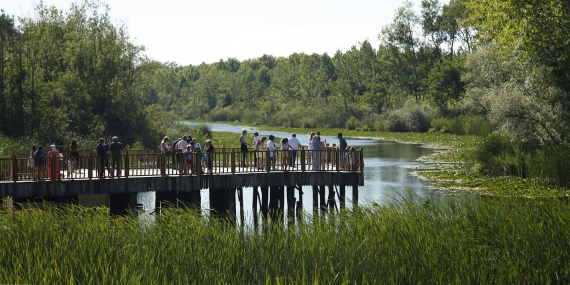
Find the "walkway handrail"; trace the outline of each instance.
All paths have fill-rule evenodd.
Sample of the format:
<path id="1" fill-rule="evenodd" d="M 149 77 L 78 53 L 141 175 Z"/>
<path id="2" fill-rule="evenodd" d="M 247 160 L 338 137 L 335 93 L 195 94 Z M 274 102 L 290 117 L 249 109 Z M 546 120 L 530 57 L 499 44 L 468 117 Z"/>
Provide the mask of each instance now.
<path id="1" fill-rule="evenodd" d="M 334 172 L 345 171 L 363 171 L 363 152 L 362 148 L 352 152 L 348 151 L 341 152 L 335 147 L 328 147 L 323 150 L 309 150 L 304 147 L 295 151 L 277 149 L 273 155 L 267 150 L 258 152 L 251 150 L 243 154 L 239 148 L 230 148 L 220 147 L 212 154 L 207 154 L 200 151 L 189 154 L 179 153 L 167 156 L 154 150 L 124 150 L 119 157 L 108 156 L 100 157 L 92 150 L 87 154 L 74 157 L 67 155 L 50 158 L 46 156 L 39 159 L 19 158 L 14 155 L 7 157 L 0 157 L 0 182 L 42 181 L 49 180 L 98 179 L 115 177 L 128 178 L 144 176 L 200 175 L 219 174 L 262 173 L 270 173 L 276 171 L 291 172 L 326 171 Z"/>

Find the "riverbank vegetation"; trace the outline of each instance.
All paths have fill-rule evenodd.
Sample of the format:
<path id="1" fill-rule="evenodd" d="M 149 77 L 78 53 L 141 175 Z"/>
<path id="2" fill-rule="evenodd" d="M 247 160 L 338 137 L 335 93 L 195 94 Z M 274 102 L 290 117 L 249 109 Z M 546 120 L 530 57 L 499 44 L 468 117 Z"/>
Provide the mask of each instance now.
<path id="1" fill-rule="evenodd" d="M 0 214 L 0 282 L 7 283 L 55 284 L 64 282 L 70 284 L 275 284 L 489 284 L 493 283 L 504 284 L 566 284 L 570 282 L 570 241 L 567 229 L 570 223 L 570 208 L 566 201 L 557 199 L 493 198 L 444 198 L 427 203 L 414 196 L 389 203 L 334 213 L 284 227 L 282 222 L 268 222 L 260 229 L 243 228 L 224 221 L 204 218 L 192 210 L 170 209 L 151 219 L 109 216 L 104 208 L 87 209 L 77 206 L 42 210 L 32 209 Z"/>

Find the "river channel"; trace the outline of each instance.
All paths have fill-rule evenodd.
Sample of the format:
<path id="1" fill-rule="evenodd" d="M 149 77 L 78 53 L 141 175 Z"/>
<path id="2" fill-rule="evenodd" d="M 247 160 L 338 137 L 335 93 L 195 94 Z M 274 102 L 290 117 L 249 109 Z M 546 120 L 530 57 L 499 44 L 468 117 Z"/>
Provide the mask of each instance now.
<path id="1" fill-rule="evenodd" d="M 428 182 L 424 181 L 411 174 L 415 168 L 425 163 L 417 161 L 419 157 L 432 154 L 436 150 L 422 147 L 416 144 L 407 144 L 381 140 L 352 138 L 346 137 L 348 146 L 362 147 L 364 151 L 365 177 L 364 186 L 359 188 L 359 199 L 358 204 L 363 205 L 372 202 L 380 202 L 395 199 L 412 191 L 420 197 L 427 197 L 428 193 L 425 187 Z M 213 132 L 235 132 L 237 141 L 243 129 L 247 130 L 251 134 L 257 131 L 261 136 L 273 134 L 276 138 L 291 137 L 291 133 L 286 133 L 253 129 L 246 127 L 221 124 L 208 124 Z M 311 212 L 312 208 L 312 187 L 303 187 L 303 210 Z M 244 212 L 246 217 L 251 217 L 252 189 L 244 188 Z M 209 208 L 209 194 L 206 189 L 201 192 L 203 210 Z M 154 205 L 154 195 L 144 195 L 143 205 Z M 307 145 L 309 138 L 309 134 L 296 134 L 302 145 Z M 351 207 L 352 187 L 346 187 L 347 207 Z M 321 136 L 329 144 L 338 144 L 338 137 Z M 236 205 L 236 213 L 240 213 L 239 205 Z M 298 191 L 296 191 L 297 202 L 299 200 Z M 194 126 L 198 124 L 195 123 L 187 123 Z M 198 138 L 199 142 L 203 143 L 202 139 Z"/>

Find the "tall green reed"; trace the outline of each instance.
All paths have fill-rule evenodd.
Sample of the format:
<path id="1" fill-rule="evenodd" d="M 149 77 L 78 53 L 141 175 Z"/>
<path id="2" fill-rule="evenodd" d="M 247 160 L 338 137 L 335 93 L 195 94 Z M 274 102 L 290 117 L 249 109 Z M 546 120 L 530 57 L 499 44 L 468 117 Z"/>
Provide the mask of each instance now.
<path id="1" fill-rule="evenodd" d="M 104 208 L 90 209 L 74 206 L 44 210 L 30 209 L 10 213 L 2 212 L 0 223 L 0 282 L 50 284 L 56 283 L 145 284 L 185 283 L 198 284 L 244 283 L 267 284 L 346 284 L 350 283 L 373 284 L 447 283 L 478 284 L 496 283 L 503 284 L 522 283 L 525 279 L 532 284 L 557 283 L 566 284 L 570 282 L 570 237 L 566 232 L 570 222 L 570 209 L 564 200 L 551 199 L 447 197 L 426 204 L 417 197 L 406 197 L 398 201 L 318 216 L 288 227 L 279 222 L 264 221 L 262 229 L 256 230 L 234 226 L 226 221 L 205 218 L 196 210 L 167 209 L 151 223 L 141 224 L 141 220 L 133 217 L 110 217 Z"/>

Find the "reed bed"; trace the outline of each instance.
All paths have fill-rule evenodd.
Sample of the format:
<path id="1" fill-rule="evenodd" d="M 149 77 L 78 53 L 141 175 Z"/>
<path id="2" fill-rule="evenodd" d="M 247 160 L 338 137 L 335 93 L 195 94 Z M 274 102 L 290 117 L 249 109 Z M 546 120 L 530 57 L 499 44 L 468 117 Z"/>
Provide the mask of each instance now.
<path id="1" fill-rule="evenodd" d="M 262 227 L 255 229 L 236 226 L 226 220 L 208 219 L 194 210 L 169 209 L 151 219 L 109 216 L 104 208 L 89 209 L 78 206 L 22 210 L 11 213 L 3 212 L 0 218 L 0 283 L 57 284 L 260 284 L 560 284 L 570 284 L 570 235 L 566 234 L 570 223 L 570 208 L 564 201 L 557 199 L 486 198 L 445 198 L 439 201 L 424 202 L 416 196 L 385 204 L 363 207 L 304 220 L 294 225 L 284 226 L 279 222 L 264 222 Z"/>

